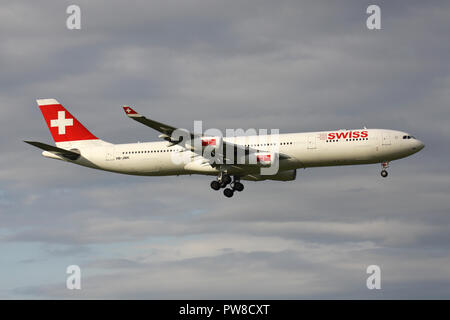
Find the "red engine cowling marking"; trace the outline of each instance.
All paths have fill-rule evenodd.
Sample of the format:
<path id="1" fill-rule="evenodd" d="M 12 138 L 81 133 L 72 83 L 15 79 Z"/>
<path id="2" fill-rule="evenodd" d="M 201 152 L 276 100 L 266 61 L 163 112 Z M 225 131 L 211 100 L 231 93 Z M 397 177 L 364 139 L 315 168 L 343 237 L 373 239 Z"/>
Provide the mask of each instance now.
<path id="1" fill-rule="evenodd" d="M 207 139 L 203 138 L 202 141 L 202 146 L 207 146 L 211 145 L 215 146 L 216 144 L 216 140 L 215 138 Z"/>
<path id="2" fill-rule="evenodd" d="M 267 155 L 258 155 L 256 156 L 257 162 L 270 162 L 271 160 L 271 155 L 269 154 Z"/>

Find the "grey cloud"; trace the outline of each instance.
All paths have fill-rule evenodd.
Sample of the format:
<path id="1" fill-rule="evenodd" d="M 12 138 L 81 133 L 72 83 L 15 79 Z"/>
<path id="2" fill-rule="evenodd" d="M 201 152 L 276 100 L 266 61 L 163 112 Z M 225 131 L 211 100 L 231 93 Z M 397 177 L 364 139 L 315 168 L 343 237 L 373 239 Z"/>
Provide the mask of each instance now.
<path id="1" fill-rule="evenodd" d="M 238 298 L 316 298 L 327 297 L 331 293 L 337 296 L 347 298 L 373 298 L 400 297 L 404 298 L 437 297 L 444 292 L 444 284 L 438 286 L 438 291 L 426 296 L 418 289 L 425 283 L 432 287 L 436 284 L 436 280 L 449 275 L 444 263 L 448 263 L 448 258 L 443 260 L 425 253 L 405 254 L 395 249 L 397 256 L 381 254 L 367 246 L 356 247 L 349 245 L 335 247 L 328 245 L 317 247 L 310 247 L 297 243 L 297 250 L 285 250 L 278 252 L 261 251 L 229 253 L 206 257 L 182 259 L 169 262 L 132 263 L 128 261 L 125 263 L 126 271 L 118 272 L 124 268 L 123 262 L 97 262 L 96 266 L 116 270 L 112 274 L 88 277 L 83 280 L 83 289 L 75 295 L 57 285 L 50 285 L 43 287 L 19 288 L 20 292 L 32 296 L 92 298 L 181 298 L 189 294 L 191 298 L 206 298 L 211 295 L 221 299 Z M 383 278 L 383 290 L 379 292 L 368 291 L 365 287 L 365 267 L 376 260 L 389 275 Z M 434 262 L 433 272 L 423 272 L 424 267 L 429 270 L 430 260 Z M 411 259 L 422 262 L 411 265 Z M 357 257 L 359 262 L 354 262 L 353 257 Z"/>

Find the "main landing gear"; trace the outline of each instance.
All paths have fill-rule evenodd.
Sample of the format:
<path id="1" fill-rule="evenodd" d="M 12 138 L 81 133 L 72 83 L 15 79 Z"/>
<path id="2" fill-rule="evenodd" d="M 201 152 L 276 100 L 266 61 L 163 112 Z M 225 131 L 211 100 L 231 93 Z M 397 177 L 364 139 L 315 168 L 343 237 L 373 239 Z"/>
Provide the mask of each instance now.
<path id="1" fill-rule="evenodd" d="M 225 188 L 223 192 L 225 196 L 229 198 L 233 196 L 234 192 L 236 191 L 240 192 L 244 190 L 244 185 L 240 182 L 239 177 L 235 176 L 233 176 L 233 180 L 230 175 L 223 173 L 222 173 L 218 176 L 217 180 L 212 181 L 210 185 L 212 189 L 217 191 L 218 190 L 222 188 Z M 230 187 L 226 189 L 227 185 L 230 185 Z"/>
<path id="2" fill-rule="evenodd" d="M 386 170 L 389 166 L 389 162 L 384 162 L 382 163 L 381 164 L 382 168 L 381 175 L 384 179 L 385 178 L 388 176 L 388 172 Z"/>

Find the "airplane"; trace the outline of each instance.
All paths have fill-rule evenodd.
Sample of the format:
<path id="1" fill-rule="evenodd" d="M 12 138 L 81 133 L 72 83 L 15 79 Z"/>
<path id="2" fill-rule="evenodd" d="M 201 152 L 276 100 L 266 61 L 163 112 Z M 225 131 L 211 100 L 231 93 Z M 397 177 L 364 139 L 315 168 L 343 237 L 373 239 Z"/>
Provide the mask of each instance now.
<path id="1" fill-rule="evenodd" d="M 424 144 L 413 136 L 406 132 L 382 129 L 348 129 L 314 132 L 280 134 L 275 137 L 269 134 L 254 136 L 213 137 L 187 131 L 142 116 L 129 106 L 122 106 L 128 117 L 161 133 L 159 137 L 165 141 L 123 144 L 113 144 L 97 138 L 55 99 L 37 99 L 38 104 L 56 145 L 33 141 L 23 141 L 41 149 L 44 157 L 65 161 L 87 167 L 118 173 L 143 176 L 162 176 L 195 174 L 216 176 L 210 185 L 213 190 L 223 189 L 224 195 L 230 199 L 236 191 L 241 192 L 245 188 L 240 180 L 261 181 L 266 180 L 291 181 L 296 179 L 297 170 L 314 167 L 372 164 L 381 163 L 381 176 L 385 178 L 388 174 L 389 162 L 413 155 L 424 148 Z M 262 170 L 270 167 L 276 164 L 277 171 L 269 175 L 262 174 Z M 187 161 L 174 161 L 174 156 L 184 155 Z M 209 148 L 214 161 L 204 151 Z M 174 136 L 180 129 L 184 136 Z"/>

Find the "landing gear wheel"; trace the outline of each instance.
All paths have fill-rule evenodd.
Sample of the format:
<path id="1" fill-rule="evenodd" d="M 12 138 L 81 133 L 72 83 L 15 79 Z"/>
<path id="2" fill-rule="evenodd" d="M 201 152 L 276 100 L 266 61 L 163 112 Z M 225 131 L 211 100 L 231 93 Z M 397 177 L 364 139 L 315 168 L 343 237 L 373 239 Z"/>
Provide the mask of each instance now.
<path id="1" fill-rule="evenodd" d="M 218 190 L 222 187 L 221 186 L 219 182 L 215 180 L 213 181 L 212 181 L 210 185 L 212 189 L 217 191 Z"/>
<path id="2" fill-rule="evenodd" d="M 234 192 L 232 189 L 228 188 L 225 188 L 223 192 L 226 197 L 231 198 L 233 196 Z"/>
<path id="3" fill-rule="evenodd" d="M 243 184 L 239 182 L 235 182 L 234 185 L 233 189 L 239 192 L 243 191 L 244 190 L 244 186 Z"/>
<path id="4" fill-rule="evenodd" d="M 381 172 L 381 176 L 384 178 L 386 178 L 388 176 L 388 172 L 386 170 L 382 170 Z"/>
<path id="5" fill-rule="evenodd" d="M 223 175 L 222 179 L 221 179 L 224 184 L 227 185 L 231 183 L 232 182 L 232 178 L 228 175 Z"/>

